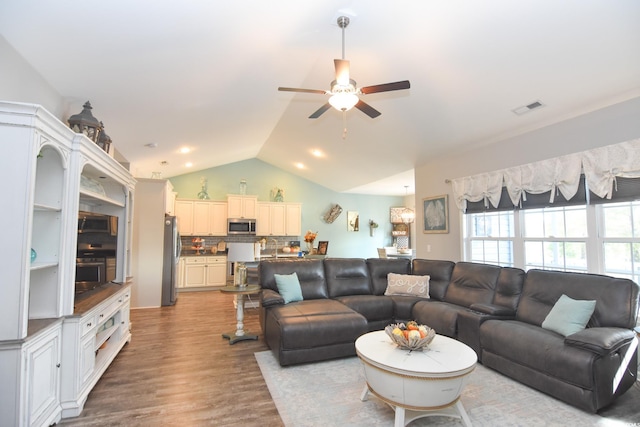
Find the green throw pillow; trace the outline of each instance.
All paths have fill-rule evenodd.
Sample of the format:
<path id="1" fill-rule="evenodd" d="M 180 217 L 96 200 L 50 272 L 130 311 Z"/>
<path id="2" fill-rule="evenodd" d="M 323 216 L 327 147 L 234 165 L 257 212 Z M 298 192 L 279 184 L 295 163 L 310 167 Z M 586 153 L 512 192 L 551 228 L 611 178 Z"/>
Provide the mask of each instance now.
<path id="1" fill-rule="evenodd" d="M 278 290 L 278 291 L 283 298 L 285 304 L 292 302 L 299 301 L 303 300 L 303 298 L 300 284 L 296 273 L 294 273 L 287 275 L 274 274 L 274 276 Z"/>
<path id="2" fill-rule="evenodd" d="M 543 322 L 541 327 L 556 332 L 566 337 L 584 329 L 589 321 L 595 309 L 596 300 L 575 300 L 563 294 L 555 304 Z"/>

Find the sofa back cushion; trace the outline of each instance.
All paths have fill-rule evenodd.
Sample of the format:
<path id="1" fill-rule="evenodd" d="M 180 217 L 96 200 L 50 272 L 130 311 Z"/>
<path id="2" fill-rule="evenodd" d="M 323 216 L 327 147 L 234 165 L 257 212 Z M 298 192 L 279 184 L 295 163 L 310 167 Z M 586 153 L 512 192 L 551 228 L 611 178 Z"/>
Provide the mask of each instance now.
<path id="1" fill-rule="evenodd" d="M 524 283 L 525 273 L 522 269 L 506 267 L 502 267 L 499 275 L 493 302 L 494 305 L 510 308 L 515 312 L 521 295 Z"/>
<path id="2" fill-rule="evenodd" d="M 272 259 L 259 262 L 258 273 L 259 281 L 262 288 L 267 289 L 271 289 L 278 292 L 278 290 L 275 279 L 275 274 L 288 275 L 295 272 L 298 278 L 304 300 L 315 299 L 328 298 L 328 293 L 324 271 L 323 261 L 314 259 L 296 259 L 290 260 L 280 259 L 278 260 Z"/>
<path id="3" fill-rule="evenodd" d="M 468 307 L 475 303 L 489 304 L 493 303 L 495 293 L 500 273 L 502 268 L 495 265 L 465 262 L 458 262 L 453 269 L 451 280 L 445 295 L 445 301 L 464 307 Z"/>
<path id="4" fill-rule="evenodd" d="M 324 261 L 325 274 L 329 296 L 331 298 L 349 295 L 371 295 L 371 282 L 367 265 L 366 260 L 357 258 L 326 258 Z"/>
<path id="5" fill-rule="evenodd" d="M 419 275 L 430 275 L 429 290 L 430 298 L 436 300 L 442 301 L 444 299 L 446 291 L 452 276 L 452 272 L 456 264 L 451 261 L 436 260 L 418 259 L 414 259 L 412 266 L 412 274 Z"/>
<path id="6" fill-rule="evenodd" d="M 371 258 L 366 261 L 370 276 L 373 295 L 384 295 L 386 289 L 388 284 L 388 273 L 405 274 L 411 274 L 411 260 L 403 258 L 395 259 L 390 258 L 386 259 L 376 258 Z"/>
<path id="7" fill-rule="evenodd" d="M 563 293 L 574 300 L 596 300 L 596 307 L 587 327 L 612 327 L 631 328 L 635 327 L 638 307 L 639 286 L 631 280 L 593 274 L 561 272 L 532 269 L 527 272 L 524 283 L 523 292 L 517 310 L 516 319 L 521 321 L 540 326 Z"/>

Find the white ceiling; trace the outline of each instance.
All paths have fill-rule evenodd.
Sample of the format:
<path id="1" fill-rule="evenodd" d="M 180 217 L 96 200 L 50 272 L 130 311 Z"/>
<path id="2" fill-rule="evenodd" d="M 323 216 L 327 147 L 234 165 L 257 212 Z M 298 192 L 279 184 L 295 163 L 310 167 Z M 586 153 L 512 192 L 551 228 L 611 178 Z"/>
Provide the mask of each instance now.
<path id="1" fill-rule="evenodd" d="M 302 1 L 112 0 L 1 0 L 0 5 L 0 33 L 70 104 L 70 115 L 79 112 L 84 101 L 91 100 L 94 115 L 104 123 L 118 150 L 131 162 L 133 175 L 147 178 L 156 170 L 169 177 L 254 157 L 339 192 L 400 195 L 414 192 L 413 168 L 445 153 L 495 141 L 637 96 L 640 91 L 640 2 L 636 0 L 402 0 Z M 364 95 L 364 100 L 383 114 L 374 120 L 355 109 L 346 114 L 347 138 L 342 140 L 343 114 L 332 109 L 316 120 L 306 118 L 327 101 L 325 95 L 278 92 L 279 86 L 327 89 L 334 78 L 333 59 L 342 57 L 341 32 L 335 20 L 343 14 L 352 20 L 346 31 L 346 59 L 351 60 L 351 77 L 364 86 L 410 79 L 410 90 Z M 540 99 L 545 107 L 517 117 L 511 110 Z M 311 149 L 321 149 L 325 157 L 312 157 Z M 183 145 L 193 149 L 188 155 L 177 152 Z M 298 161 L 306 168 L 295 168 Z"/>

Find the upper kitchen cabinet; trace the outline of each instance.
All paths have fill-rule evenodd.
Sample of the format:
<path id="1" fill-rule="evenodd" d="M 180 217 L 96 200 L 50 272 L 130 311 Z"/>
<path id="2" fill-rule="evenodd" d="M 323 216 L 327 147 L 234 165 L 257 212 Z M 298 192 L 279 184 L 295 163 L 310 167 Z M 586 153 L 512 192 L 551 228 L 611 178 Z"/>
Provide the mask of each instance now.
<path id="1" fill-rule="evenodd" d="M 235 195 L 228 195 L 227 199 L 228 209 L 227 214 L 229 218 L 239 218 L 256 219 L 257 215 L 257 196 Z"/>
<path id="2" fill-rule="evenodd" d="M 301 203 L 296 203 L 258 202 L 258 213 L 256 223 L 256 234 L 260 236 L 300 236 L 301 232 Z"/>
<path id="3" fill-rule="evenodd" d="M 204 200 L 195 200 L 177 199 L 175 204 L 179 230 L 181 235 L 208 236 L 225 236 L 227 233 L 227 202 Z"/>

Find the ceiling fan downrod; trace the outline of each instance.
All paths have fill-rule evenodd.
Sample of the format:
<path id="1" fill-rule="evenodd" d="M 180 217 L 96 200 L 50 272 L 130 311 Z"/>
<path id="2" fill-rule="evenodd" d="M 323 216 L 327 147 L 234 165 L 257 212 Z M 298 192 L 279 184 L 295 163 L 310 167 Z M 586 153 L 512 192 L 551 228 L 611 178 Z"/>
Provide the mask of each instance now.
<path id="1" fill-rule="evenodd" d="M 338 17 L 337 22 L 338 26 L 342 29 L 342 58 L 344 61 L 345 57 L 345 28 L 349 25 L 350 21 L 351 20 L 347 17 L 345 16 L 342 16 Z"/>

